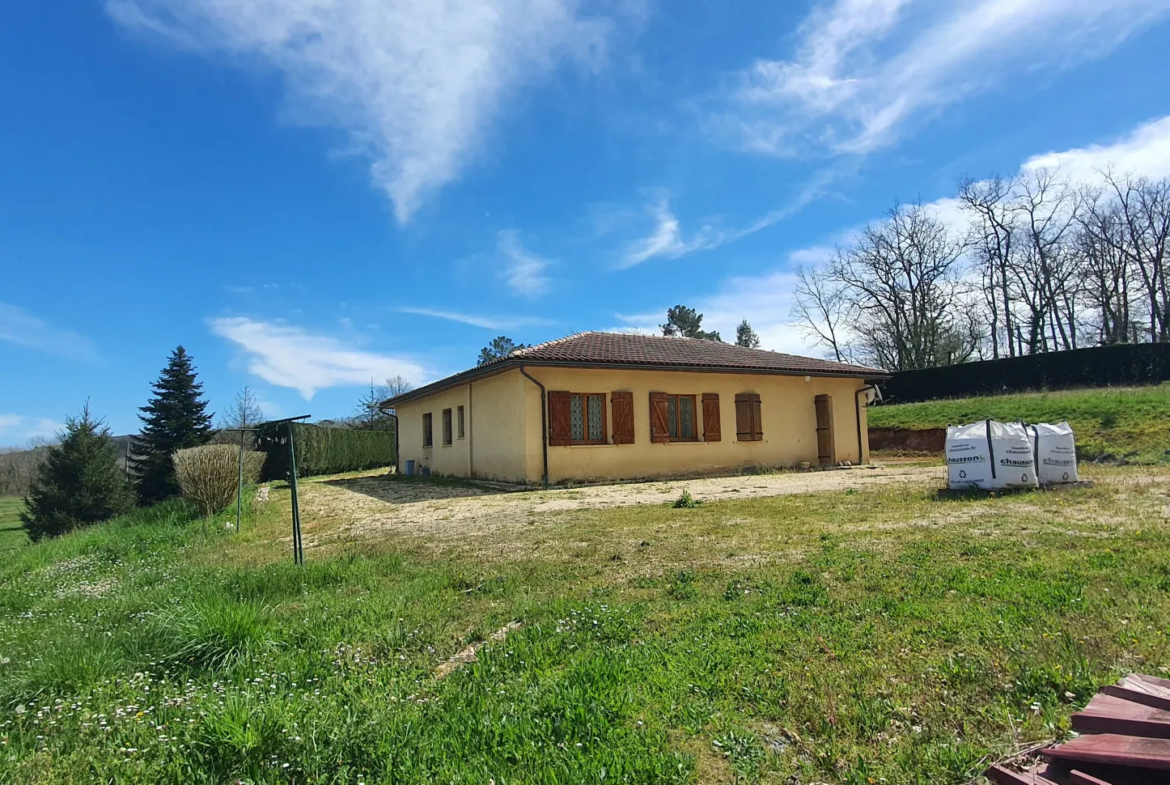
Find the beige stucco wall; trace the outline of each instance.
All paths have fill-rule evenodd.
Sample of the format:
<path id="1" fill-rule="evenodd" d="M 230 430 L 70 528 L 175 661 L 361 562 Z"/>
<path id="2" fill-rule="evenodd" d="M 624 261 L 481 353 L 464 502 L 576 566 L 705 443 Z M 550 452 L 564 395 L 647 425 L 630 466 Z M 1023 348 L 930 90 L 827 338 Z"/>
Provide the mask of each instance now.
<path id="1" fill-rule="evenodd" d="M 419 473 L 425 465 L 433 472 L 447 475 L 513 481 L 525 481 L 525 463 L 523 451 L 525 425 L 521 383 L 528 384 L 516 369 L 398 406 L 397 411 L 401 436 L 399 450 L 400 466 L 405 467 L 405 460 L 415 460 Z M 453 442 L 449 447 L 442 444 L 442 410 L 452 408 Z M 423 414 L 430 412 L 433 417 L 433 445 L 429 448 L 423 447 Z M 466 426 L 464 439 L 459 439 L 457 408 L 460 404 L 465 407 Z M 540 430 L 538 409 L 536 431 Z"/>
<path id="2" fill-rule="evenodd" d="M 608 370 L 532 367 L 527 370 L 550 390 L 607 394 L 607 413 L 610 417 L 608 392 L 632 391 L 634 404 L 635 443 L 631 445 L 594 445 L 549 448 L 549 482 L 573 479 L 612 479 L 678 475 L 731 470 L 754 466 L 790 466 L 802 461 L 817 462 L 815 397 L 823 393 L 832 396 L 836 460 L 862 464 L 868 461 L 868 439 L 865 407 L 861 409 L 864 454 L 859 455 L 854 394 L 866 384 L 861 380 L 742 374 Z M 538 387 L 514 369 L 398 407 L 401 436 L 400 457 L 444 474 L 536 483 L 543 477 L 541 396 Z M 722 441 L 661 444 L 650 443 L 649 392 L 688 394 L 719 393 Z M 737 442 L 734 397 L 741 392 L 760 394 L 763 442 Z M 466 406 L 467 434 L 465 440 L 454 439 L 451 446 L 442 446 L 442 409 Z M 422 448 L 422 414 L 434 413 L 434 447 Z"/>
<path id="3" fill-rule="evenodd" d="M 817 464 L 815 396 L 828 393 L 832 398 L 836 459 L 856 464 L 868 461 L 867 430 L 864 407 L 862 411 L 862 436 L 866 454 L 859 456 L 854 394 L 865 386 L 864 380 L 781 376 L 773 375 L 545 368 L 528 369 L 549 391 L 592 392 L 631 391 L 634 397 L 635 443 L 631 445 L 593 445 L 549 448 L 550 483 L 570 479 L 614 479 L 677 475 L 737 469 L 754 466 L 790 466 L 805 460 Z M 722 441 L 657 444 L 650 442 L 650 392 L 688 394 L 719 393 Z M 740 393 L 759 393 L 764 440 L 757 442 L 736 441 L 735 396 Z M 542 474 L 541 435 L 538 427 L 526 430 L 527 473 L 530 480 L 539 480 Z M 540 421 L 540 394 L 534 384 L 524 391 L 526 416 Z M 701 437 L 701 410 L 697 420 Z"/>

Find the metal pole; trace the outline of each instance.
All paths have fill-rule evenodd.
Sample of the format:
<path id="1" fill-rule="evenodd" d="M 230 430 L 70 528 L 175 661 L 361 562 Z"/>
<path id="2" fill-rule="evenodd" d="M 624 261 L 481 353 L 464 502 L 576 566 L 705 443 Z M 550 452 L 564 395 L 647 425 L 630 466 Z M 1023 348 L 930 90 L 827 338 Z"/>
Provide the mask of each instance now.
<path id="1" fill-rule="evenodd" d="M 237 512 L 236 529 L 239 534 L 241 521 L 242 507 L 243 454 L 244 450 L 245 431 L 241 429 L 240 434 L 240 444 L 238 462 Z"/>
<path id="2" fill-rule="evenodd" d="M 302 545 L 297 485 L 297 476 L 293 430 L 293 422 L 287 424 L 288 432 L 289 475 L 292 504 L 292 514 L 294 563 L 303 565 L 303 549 Z"/>

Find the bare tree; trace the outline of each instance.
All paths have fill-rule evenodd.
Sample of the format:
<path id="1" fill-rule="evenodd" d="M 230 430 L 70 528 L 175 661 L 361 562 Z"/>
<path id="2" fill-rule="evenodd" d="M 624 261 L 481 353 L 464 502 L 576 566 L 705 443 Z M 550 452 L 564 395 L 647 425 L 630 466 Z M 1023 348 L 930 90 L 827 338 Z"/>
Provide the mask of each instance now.
<path id="1" fill-rule="evenodd" d="M 1013 282 L 1014 244 L 1018 231 L 1011 202 L 1012 196 L 1017 187 L 1017 181 L 996 177 L 978 182 L 968 177 L 961 181 L 959 198 L 964 208 L 973 217 L 968 244 L 981 278 L 983 298 L 987 311 L 987 319 L 992 347 L 992 358 L 1016 355 Z"/>
<path id="2" fill-rule="evenodd" d="M 1080 257 L 1081 287 L 1086 308 L 1090 315 L 1087 326 L 1098 344 L 1118 344 L 1136 340 L 1137 324 L 1132 317 L 1133 307 L 1130 281 L 1131 271 L 1129 258 L 1124 251 L 1125 229 L 1117 204 L 1111 199 L 1105 198 L 1101 189 L 1093 188 L 1082 191 L 1082 206 L 1078 218 L 1079 227 L 1075 239 L 1075 249 Z"/>
<path id="3" fill-rule="evenodd" d="M 862 361 L 891 370 L 910 370 L 963 362 L 971 357 L 980 342 L 978 323 L 964 306 L 966 287 L 959 276 L 963 245 L 951 236 L 947 226 L 919 203 L 907 206 L 894 205 L 883 221 L 869 226 L 850 248 L 839 250 L 826 273 L 842 289 L 856 315 L 852 326 L 854 353 Z"/>
<path id="4" fill-rule="evenodd" d="M 383 410 L 380 405 L 385 401 L 398 396 L 413 389 L 413 385 L 403 376 L 397 375 L 388 379 L 380 386 L 371 381 L 368 392 L 364 393 L 355 406 L 354 415 L 350 421 L 355 427 L 373 430 L 386 430 L 392 427 L 389 415 L 394 410 Z"/>
<path id="5" fill-rule="evenodd" d="M 1170 283 L 1167 279 L 1166 262 L 1167 247 L 1170 243 L 1170 178 L 1155 182 L 1145 178 L 1119 177 L 1106 172 L 1107 187 L 1113 192 L 1122 230 L 1117 250 L 1125 255 L 1140 284 L 1149 318 L 1150 341 L 1170 341 Z"/>
<path id="6" fill-rule="evenodd" d="M 1016 264 L 1011 268 L 1017 300 L 1025 310 L 1022 324 L 1016 323 L 1017 341 L 1027 353 L 1076 348 L 1078 344 L 1076 330 L 1078 294 L 1077 256 L 1071 243 L 1077 219 L 1078 201 L 1074 192 L 1058 172 L 1040 169 L 1029 172 L 1020 178 L 1017 195 L 1012 206 L 1018 220 L 1020 239 L 1017 245 Z"/>
<path id="7" fill-rule="evenodd" d="M 246 386 L 237 393 L 233 402 L 221 415 L 219 426 L 222 429 L 252 428 L 264 421 L 265 417 L 255 392 L 252 388 Z"/>
<path id="8" fill-rule="evenodd" d="M 796 267 L 797 282 L 792 316 L 799 320 L 806 335 L 827 350 L 836 361 L 844 362 L 849 360 L 844 341 L 845 335 L 845 326 L 851 322 L 857 310 L 853 301 L 847 297 L 845 287 L 820 271 L 813 271 L 805 266 Z"/>

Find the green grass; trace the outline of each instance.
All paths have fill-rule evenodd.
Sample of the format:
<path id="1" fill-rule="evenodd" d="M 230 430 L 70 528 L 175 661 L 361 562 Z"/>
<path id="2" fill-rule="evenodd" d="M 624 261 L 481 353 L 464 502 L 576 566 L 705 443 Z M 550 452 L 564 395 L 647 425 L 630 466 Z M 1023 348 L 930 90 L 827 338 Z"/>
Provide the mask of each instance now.
<path id="1" fill-rule="evenodd" d="M 1087 458 L 1110 456 L 1143 463 L 1164 461 L 1170 448 L 1170 383 L 1158 386 L 1131 388 L 1105 388 L 941 400 L 919 403 L 873 407 L 867 412 L 870 427 L 920 429 L 941 428 L 949 424 L 964 424 L 992 417 L 1001 421 L 1058 422 L 1066 419 L 1075 430 L 1079 454 Z"/>
<path id="2" fill-rule="evenodd" d="M 710 503 L 689 510 L 662 505 L 562 513 L 484 537 L 386 535 L 386 539 L 318 546 L 326 535 L 306 484 L 307 565 L 299 569 L 287 561 L 287 492 L 277 492 L 266 514 L 248 519 L 238 536 L 177 503 L 16 551 L 0 569 L 0 782 L 379 783 L 963 782 L 1018 745 L 1066 734 L 1069 714 L 1100 685 L 1129 670 L 1159 673 L 1170 664 L 1170 526 L 1164 514 L 1166 469 L 1095 470 L 1096 488 L 1020 497 L 938 502 L 929 487 L 871 487 L 846 492 Z M 478 661 L 436 681 L 431 671 L 448 657 L 516 619 L 524 627 L 480 650 Z"/>
<path id="3" fill-rule="evenodd" d="M 19 547 L 27 543 L 28 539 L 19 516 L 23 508 L 23 502 L 21 498 L 0 496 L 0 552 Z"/>

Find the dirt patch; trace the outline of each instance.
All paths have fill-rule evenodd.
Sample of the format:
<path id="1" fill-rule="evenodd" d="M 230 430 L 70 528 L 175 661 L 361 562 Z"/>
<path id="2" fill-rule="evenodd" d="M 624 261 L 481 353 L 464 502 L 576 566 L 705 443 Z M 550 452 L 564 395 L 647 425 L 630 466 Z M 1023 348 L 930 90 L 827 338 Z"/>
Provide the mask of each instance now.
<path id="1" fill-rule="evenodd" d="M 945 448 L 946 430 L 941 428 L 928 429 L 876 428 L 870 427 L 869 432 L 869 445 L 871 450 L 898 453 L 926 453 L 942 455 Z"/>
<path id="2" fill-rule="evenodd" d="M 330 483 L 305 484 L 302 507 L 319 520 L 328 520 L 336 526 L 321 526 L 319 532 L 343 539 L 400 535 L 446 538 L 477 536 L 530 526 L 563 512 L 674 502 L 685 489 L 702 501 L 713 501 L 836 491 L 899 483 L 940 483 L 943 479 L 943 467 L 878 467 L 832 471 L 677 480 L 510 493 L 477 488 L 410 482 L 374 477 Z"/>

